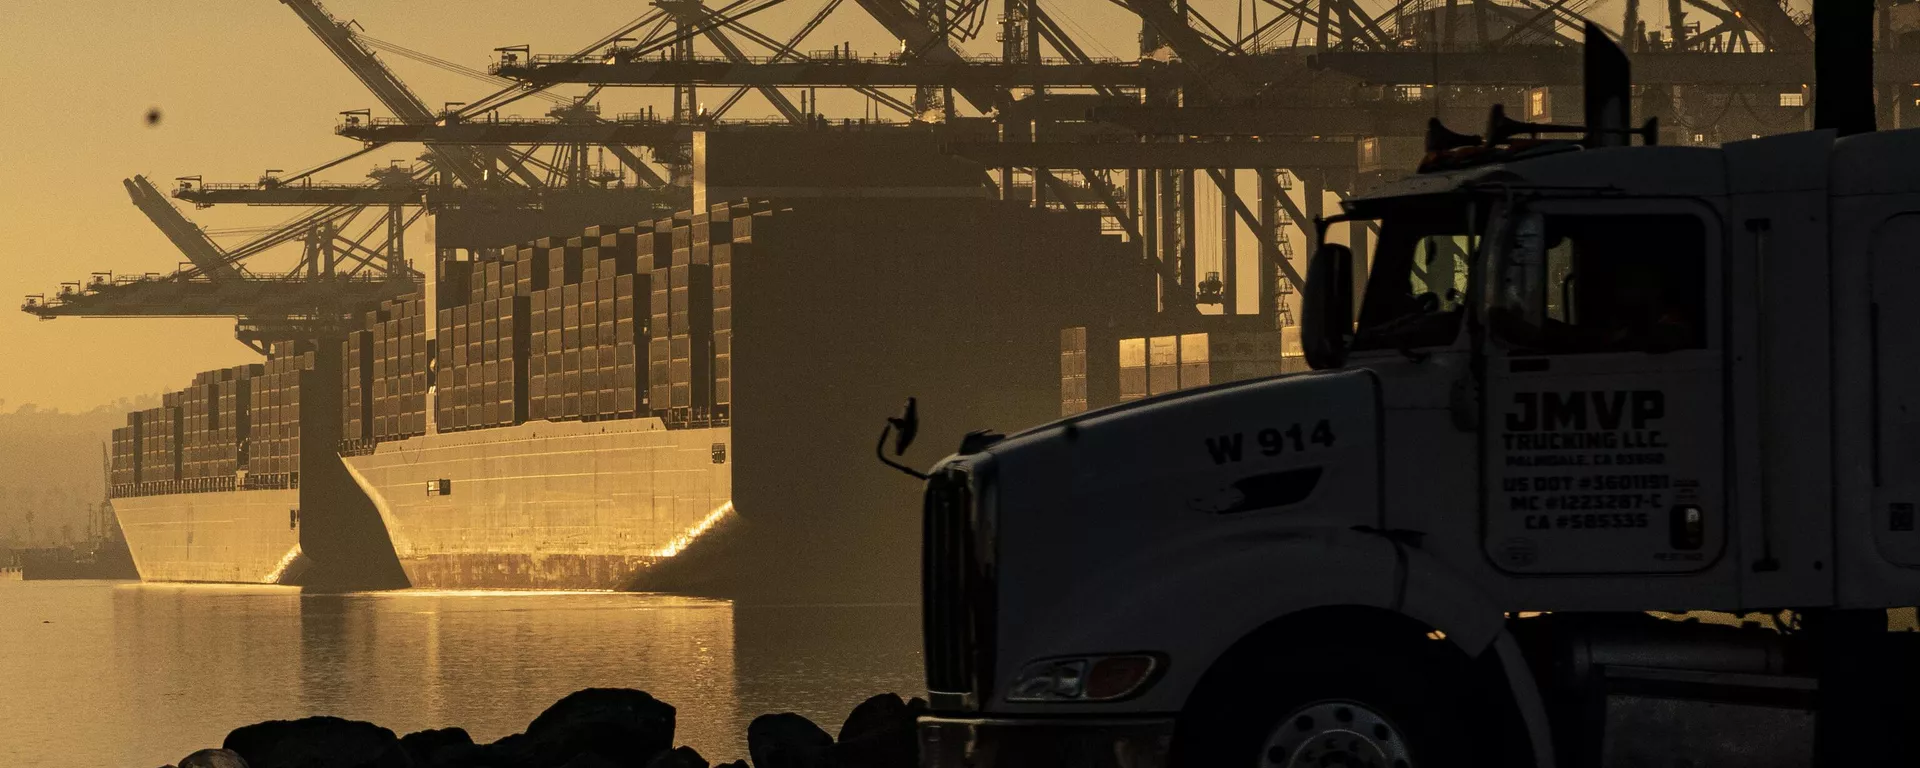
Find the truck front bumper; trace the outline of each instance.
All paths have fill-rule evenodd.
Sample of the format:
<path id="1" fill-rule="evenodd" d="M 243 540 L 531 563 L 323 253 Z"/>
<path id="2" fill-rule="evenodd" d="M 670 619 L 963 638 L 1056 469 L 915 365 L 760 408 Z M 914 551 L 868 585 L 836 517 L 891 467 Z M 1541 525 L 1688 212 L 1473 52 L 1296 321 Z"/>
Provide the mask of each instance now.
<path id="1" fill-rule="evenodd" d="M 919 719 L 919 737 L 922 768 L 1163 768 L 1167 765 L 1174 719 L 1170 716 L 1133 718 L 1035 717 L 1015 718 L 958 718 L 931 716 Z"/>

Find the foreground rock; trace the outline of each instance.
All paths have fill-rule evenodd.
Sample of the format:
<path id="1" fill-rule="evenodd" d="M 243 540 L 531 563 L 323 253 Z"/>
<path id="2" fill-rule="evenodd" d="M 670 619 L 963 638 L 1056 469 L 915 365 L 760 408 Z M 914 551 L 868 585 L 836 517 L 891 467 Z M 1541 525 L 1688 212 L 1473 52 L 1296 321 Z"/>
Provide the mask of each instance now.
<path id="1" fill-rule="evenodd" d="M 455 727 L 444 729 L 431 729 L 408 734 L 400 738 L 400 745 L 407 754 L 413 765 L 417 767 L 435 765 L 436 761 L 443 750 L 457 750 L 453 754 L 459 754 L 463 751 L 469 751 L 475 746 L 469 734 L 464 729 Z"/>
<path id="2" fill-rule="evenodd" d="M 270 721 L 236 729 L 226 737 L 223 748 L 238 754 L 249 768 L 411 768 L 411 762 L 392 731 L 374 724 L 331 717 L 312 717 L 291 721 Z"/>
<path id="3" fill-rule="evenodd" d="M 749 759 L 714 766 L 690 747 L 674 747 L 676 709 L 642 691 L 627 689 L 587 689 L 565 696 L 534 719 L 524 731 L 488 744 L 476 744 L 462 728 L 431 729 L 396 737 L 392 731 L 374 724 L 331 717 L 265 722 L 236 729 L 227 736 L 222 749 L 198 751 L 179 762 L 179 768 L 917 768 L 915 719 L 926 711 L 925 701 L 885 693 L 862 702 L 844 720 L 838 740 L 814 722 L 796 713 L 765 714 L 751 721 L 746 736 Z"/>
<path id="4" fill-rule="evenodd" d="M 832 751 L 833 762 L 842 768 L 913 768 L 918 762 L 916 719 L 927 712 L 927 702 L 918 698 L 905 702 L 896 694 L 888 693 L 872 697 L 857 706 L 842 725 L 838 740 Z"/>
<path id="5" fill-rule="evenodd" d="M 236 753 L 225 749 L 209 749 L 198 751 L 181 760 L 177 768 L 248 768 L 247 762 Z"/>
<path id="6" fill-rule="evenodd" d="M 760 715 L 749 724 L 747 736 L 749 755 L 754 768 L 809 768 L 823 764 L 822 759 L 833 744 L 833 737 L 805 717 L 790 712 Z"/>
<path id="7" fill-rule="evenodd" d="M 676 709 L 644 692 L 628 689 L 585 689 L 562 698 L 534 720 L 526 730 L 527 744 L 540 758 L 562 764 L 579 756 L 591 754 L 621 766 L 643 767 L 657 755 L 673 748 Z"/>
<path id="8" fill-rule="evenodd" d="M 764 715 L 755 719 L 748 729 L 749 752 L 755 768 L 914 768 L 918 762 L 915 720 L 926 711 L 926 703 L 920 699 L 905 702 L 897 694 L 882 694 L 868 699 L 855 708 L 842 725 L 837 741 L 817 725 L 797 714 Z"/>
<path id="9" fill-rule="evenodd" d="M 684 746 L 660 753 L 647 763 L 646 768 L 709 768 L 709 763 L 690 747 Z"/>

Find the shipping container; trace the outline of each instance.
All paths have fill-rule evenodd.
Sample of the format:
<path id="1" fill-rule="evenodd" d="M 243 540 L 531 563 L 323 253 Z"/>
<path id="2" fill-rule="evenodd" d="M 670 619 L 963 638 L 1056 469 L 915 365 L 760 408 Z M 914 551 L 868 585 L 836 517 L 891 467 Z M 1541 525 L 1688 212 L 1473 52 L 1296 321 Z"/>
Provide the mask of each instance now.
<path id="1" fill-rule="evenodd" d="M 1185 389 L 1208 385 L 1213 381 L 1209 361 L 1210 344 L 1206 333 L 1182 334 L 1178 338 L 1178 379 L 1177 388 Z"/>
<path id="2" fill-rule="evenodd" d="M 1147 341 L 1149 394 L 1156 395 L 1174 391 L 1179 388 L 1179 337 L 1175 335 L 1149 337 Z"/>
<path id="3" fill-rule="evenodd" d="M 1086 327 L 1075 327 L 1061 330 L 1061 416 L 1069 416 L 1089 410 L 1087 347 L 1089 341 Z"/>
<path id="4" fill-rule="evenodd" d="M 1118 341 L 1119 387 L 1119 401 L 1124 402 L 1145 398 L 1149 395 L 1149 384 L 1147 338 L 1129 338 Z"/>

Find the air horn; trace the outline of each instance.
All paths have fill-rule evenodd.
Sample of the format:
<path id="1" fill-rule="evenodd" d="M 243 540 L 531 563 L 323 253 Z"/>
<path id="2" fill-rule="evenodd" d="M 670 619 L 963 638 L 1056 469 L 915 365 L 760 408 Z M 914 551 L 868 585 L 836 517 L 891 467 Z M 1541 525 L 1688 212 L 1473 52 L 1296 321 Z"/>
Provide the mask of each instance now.
<path id="1" fill-rule="evenodd" d="M 1512 119 L 1506 115 L 1502 105 L 1496 103 L 1491 110 L 1487 132 L 1487 146 L 1498 145 L 1520 135 L 1536 136 L 1552 133 L 1566 134 L 1573 133 L 1585 134 L 1590 145 L 1593 134 L 1623 134 L 1640 137 L 1644 145 L 1657 145 L 1658 135 L 1658 118 L 1649 118 L 1639 129 L 1612 129 L 1544 123 L 1536 123 Z"/>

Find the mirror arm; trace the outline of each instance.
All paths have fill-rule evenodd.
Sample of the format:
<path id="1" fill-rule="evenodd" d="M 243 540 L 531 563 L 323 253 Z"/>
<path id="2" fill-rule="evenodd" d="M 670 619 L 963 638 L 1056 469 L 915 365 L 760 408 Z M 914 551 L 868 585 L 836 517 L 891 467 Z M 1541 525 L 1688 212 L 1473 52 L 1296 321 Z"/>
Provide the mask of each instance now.
<path id="1" fill-rule="evenodd" d="M 893 426 L 890 422 L 885 425 L 876 445 L 876 456 L 884 464 L 919 480 L 924 481 L 928 479 L 929 475 L 889 459 L 885 454 L 886 441 L 893 431 Z"/>

